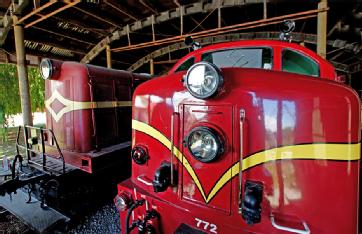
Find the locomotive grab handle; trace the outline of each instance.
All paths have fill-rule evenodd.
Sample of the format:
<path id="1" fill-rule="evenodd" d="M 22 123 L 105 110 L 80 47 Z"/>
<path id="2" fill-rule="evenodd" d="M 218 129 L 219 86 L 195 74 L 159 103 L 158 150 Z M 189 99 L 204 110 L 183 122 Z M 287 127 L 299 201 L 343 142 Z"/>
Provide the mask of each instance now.
<path id="1" fill-rule="evenodd" d="M 148 186 L 153 186 L 152 181 L 148 178 L 142 175 L 140 176 L 139 177 L 138 175 L 137 180 L 144 184 Z"/>
<path id="2" fill-rule="evenodd" d="M 170 182 L 171 186 L 173 186 L 175 185 L 174 170 L 174 166 L 173 162 L 174 156 L 174 132 L 175 116 L 176 118 L 178 114 L 177 112 L 173 112 L 171 116 L 171 144 L 170 149 L 171 153 L 170 158 L 170 165 L 171 175 Z"/>
<path id="3" fill-rule="evenodd" d="M 306 222 L 302 222 L 303 226 L 304 226 L 304 230 L 297 229 L 280 225 L 276 223 L 273 214 L 271 217 L 270 215 L 271 222 L 273 227 L 279 230 L 287 231 L 289 232 L 301 234 L 310 234 L 310 230 Z"/>
<path id="4" fill-rule="evenodd" d="M 240 111 L 240 148 L 239 157 L 240 155 L 239 162 L 239 187 L 238 202 L 239 208 L 238 210 L 240 215 L 242 212 L 242 169 L 243 151 L 243 133 L 245 117 L 245 111 L 246 110 L 242 109 Z"/>

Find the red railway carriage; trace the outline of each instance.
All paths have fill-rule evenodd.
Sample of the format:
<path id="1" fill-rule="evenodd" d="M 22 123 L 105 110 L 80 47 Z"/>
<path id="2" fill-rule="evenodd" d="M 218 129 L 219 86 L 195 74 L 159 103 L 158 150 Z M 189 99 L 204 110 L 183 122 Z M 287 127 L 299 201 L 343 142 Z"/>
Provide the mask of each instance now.
<path id="1" fill-rule="evenodd" d="M 45 102 L 47 118 L 46 123 L 47 127 L 54 130 L 55 137 L 62 151 L 66 163 L 90 173 L 108 166 L 115 164 L 121 160 L 121 156 L 116 153 L 129 146 L 131 134 L 131 101 L 133 90 L 137 85 L 144 81 L 148 77 L 128 72 L 115 70 L 72 62 L 63 62 L 52 60 L 43 60 L 41 67 L 46 79 L 45 86 Z M 50 138 L 46 143 L 47 147 L 47 151 L 56 155 L 55 142 Z"/>
<path id="2" fill-rule="evenodd" d="M 285 42 L 256 40 L 218 44 L 194 51 L 179 61 L 167 76 L 151 80 L 139 86 L 133 95 L 132 134 L 132 155 L 133 161 L 131 178 L 119 184 L 115 202 L 120 212 L 122 231 L 126 233 L 141 232 L 160 233 L 357 233 L 358 227 L 359 176 L 360 168 L 360 100 L 352 89 L 336 81 L 337 77 L 332 65 L 311 51 L 299 45 Z"/>

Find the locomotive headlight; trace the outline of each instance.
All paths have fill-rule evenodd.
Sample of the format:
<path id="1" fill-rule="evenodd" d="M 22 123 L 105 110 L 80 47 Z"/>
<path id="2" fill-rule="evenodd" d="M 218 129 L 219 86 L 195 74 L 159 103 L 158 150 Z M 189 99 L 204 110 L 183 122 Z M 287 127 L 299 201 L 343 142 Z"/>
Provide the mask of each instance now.
<path id="1" fill-rule="evenodd" d="M 222 141 L 216 131 L 210 128 L 206 127 L 197 127 L 191 131 L 187 138 L 187 145 L 188 149 L 192 155 L 194 157 L 198 160 L 202 162 L 210 162 L 216 159 L 224 151 Z"/>
<path id="2" fill-rule="evenodd" d="M 116 205 L 117 210 L 121 212 L 126 210 L 133 204 L 133 200 L 131 195 L 127 192 L 123 191 L 117 195 L 114 199 L 115 207 Z"/>
<path id="3" fill-rule="evenodd" d="M 141 165 L 146 163 L 149 158 L 147 151 L 144 147 L 138 146 L 137 146 L 133 148 L 131 154 L 132 158 L 135 162 L 137 164 Z"/>
<path id="4" fill-rule="evenodd" d="M 204 99 L 208 98 L 216 94 L 219 88 L 223 83 L 223 79 L 220 71 L 215 65 L 207 62 L 199 62 L 190 67 L 187 73 L 184 81 L 185 85 L 188 90 L 193 96 L 197 98 Z"/>
<path id="5" fill-rule="evenodd" d="M 52 75 L 53 71 L 53 67 L 52 63 L 50 59 L 42 59 L 41 63 L 40 64 L 40 71 L 43 78 L 44 79 L 50 79 Z"/>

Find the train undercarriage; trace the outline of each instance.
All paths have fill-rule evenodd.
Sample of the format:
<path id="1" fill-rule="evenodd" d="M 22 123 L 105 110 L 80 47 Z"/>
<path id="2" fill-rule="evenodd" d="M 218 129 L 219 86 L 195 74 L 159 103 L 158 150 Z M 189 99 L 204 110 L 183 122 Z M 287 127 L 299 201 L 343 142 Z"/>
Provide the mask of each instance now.
<path id="1" fill-rule="evenodd" d="M 0 206 L 14 215 L 36 232 L 65 231 L 71 219 L 77 220 L 82 214 L 88 212 L 106 199 L 114 197 L 116 191 L 112 192 L 117 182 L 128 177 L 130 173 L 129 163 L 130 142 L 126 142 L 88 153 L 89 164 L 94 168 L 93 173 L 89 173 L 76 166 L 67 163 L 64 150 L 60 149 L 56 138 L 52 130 L 27 126 L 19 127 L 16 144 L 17 154 L 9 165 L 5 165 L 0 173 Z M 48 145 L 50 141 L 54 143 L 55 148 Z"/>

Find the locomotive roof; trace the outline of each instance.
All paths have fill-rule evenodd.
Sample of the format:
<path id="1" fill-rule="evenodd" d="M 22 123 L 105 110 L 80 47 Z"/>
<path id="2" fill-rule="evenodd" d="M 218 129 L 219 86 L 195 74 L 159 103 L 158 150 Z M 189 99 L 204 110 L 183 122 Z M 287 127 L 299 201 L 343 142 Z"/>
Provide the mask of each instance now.
<path id="1" fill-rule="evenodd" d="M 194 54 L 203 53 L 204 51 L 208 51 L 216 49 L 220 49 L 241 46 L 239 47 L 247 46 L 268 47 L 272 47 L 276 46 L 300 49 L 314 53 L 313 51 L 296 43 L 288 42 L 277 40 L 261 40 L 255 39 L 257 40 L 243 40 L 228 42 L 219 43 L 203 47 L 188 54 L 191 56 Z"/>

